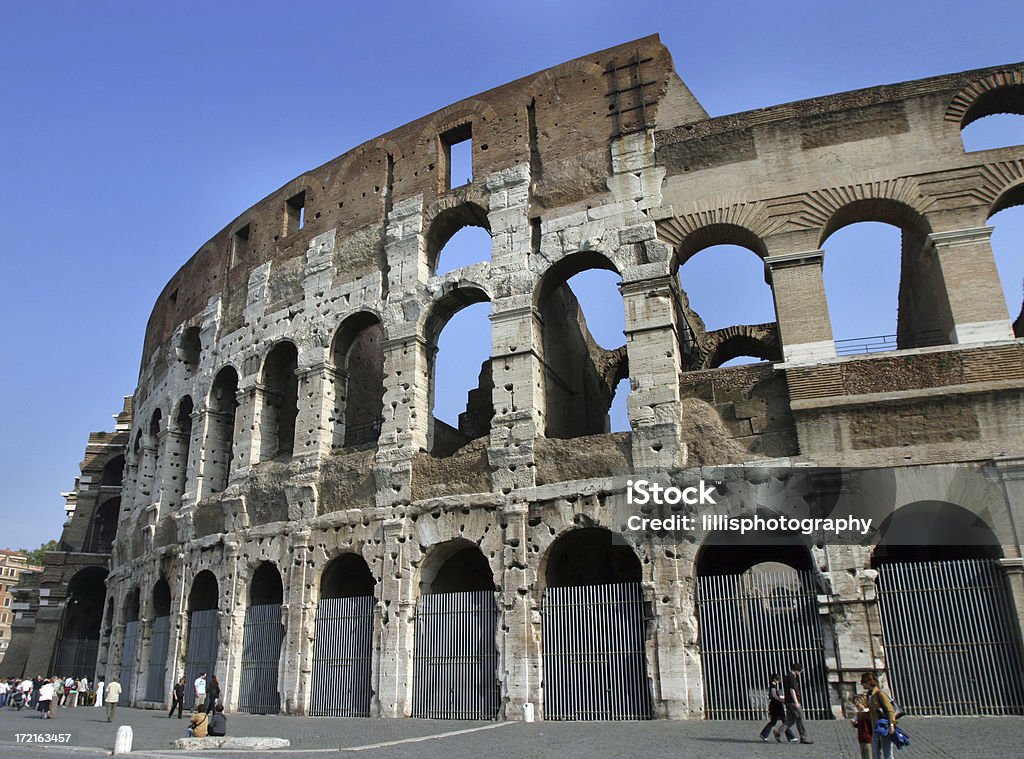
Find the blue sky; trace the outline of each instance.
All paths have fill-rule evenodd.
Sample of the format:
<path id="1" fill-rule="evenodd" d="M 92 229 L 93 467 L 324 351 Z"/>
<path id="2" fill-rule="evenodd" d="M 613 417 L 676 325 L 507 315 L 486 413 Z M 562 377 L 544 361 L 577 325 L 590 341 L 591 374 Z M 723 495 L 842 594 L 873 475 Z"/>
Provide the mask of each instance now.
<path id="1" fill-rule="evenodd" d="M 112 416 L 135 387 L 145 324 L 154 300 L 168 279 L 206 240 L 247 207 L 293 178 L 368 139 L 462 98 L 583 54 L 658 31 L 673 54 L 678 72 L 713 116 L 835 92 L 1023 60 L 1024 4 L 1005 2 L 795 2 L 765 3 L 457 2 L 352 4 L 337 2 L 6 2 L 1 29 L 0 212 L 6 234 L 0 292 L 8 325 L 1 378 L 5 417 L 0 439 L 4 495 L 0 508 L 9 547 L 31 547 L 59 534 L 63 518 L 61 491 L 71 488 L 89 431 L 112 428 Z M 997 220 L 996 254 L 1024 241 L 1024 224 L 1005 213 Z M 863 307 L 865 293 L 879 289 L 849 283 L 846 290 Z M 883 320 L 857 325 L 862 335 L 887 333 Z M 733 300 L 757 304 L 757 289 Z M 718 265 L 709 275 L 737 279 Z M 714 297 L 705 318 L 714 323 Z"/>

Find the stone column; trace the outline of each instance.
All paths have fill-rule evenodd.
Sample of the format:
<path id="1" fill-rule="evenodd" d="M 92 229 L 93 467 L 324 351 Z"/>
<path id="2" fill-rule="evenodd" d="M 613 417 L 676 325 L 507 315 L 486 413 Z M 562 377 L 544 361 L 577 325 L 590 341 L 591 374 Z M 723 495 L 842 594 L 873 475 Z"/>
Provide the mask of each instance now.
<path id="1" fill-rule="evenodd" d="M 161 434 L 162 440 L 161 449 L 163 454 L 158 458 L 161 462 L 161 477 L 162 485 L 161 489 L 160 502 L 170 508 L 177 508 L 181 506 L 183 495 L 185 491 L 189 456 L 183 456 L 186 440 L 191 447 L 191 437 L 177 429 L 168 429 Z"/>
<path id="2" fill-rule="evenodd" d="M 686 461 L 685 443 L 680 440 L 680 405 L 679 376 L 681 367 L 679 326 L 676 322 L 675 277 L 664 273 L 664 265 L 657 263 L 631 268 L 620 286 L 626 315 L 626 331 L 631 391 L 627 404 L 632 431 L 632 454 L 635 469 L 664 469 L 681 465 Z"/>
<path id="3" fill-rule="evenodd" d="M 384 610 L 381 620 L 379 680 L 376 688 L 380 704 L 380 715 L 386 717 L 409 717 L 412 709 L 414 622 L 416 594 L 405 552 L 405 543 L 398 542 L 403 533 L 403 519 L 388 519 L 383 522 L 384 544 L 386 548 L 381 586 L 381 600 Z"/>
<path id="4" fill-rule="evenodd" d="M 343 430 L 343 419 L 337 420 L 335 410 L 335 370 L 322 361 L 303 370 L 298 370 L 298 412 L 295 425 L 294 457 L 315 458 L 329 456 L 335 443 L 334 430 L 341 424 Z"/>
<path id="5" fill-rule="evenodd" d="M 502 695 L 507 719 L 522 719 L 524 704 L 531 703 L 537 708 L 542 704 L 540 691 L 542 650 L 538 591 L 532 592 L 535 587 L 535 578 L 529 569 L 530 561 L 528 554 L 528 503 L 516 502 L 502 508 L 502 517 L 506 525 L 503 543 L 503 564 L 505 568 L 500 599 L 502 639 L 500 667 L 505 673 Z"/>
<path id="6" fill-rule="evenodd" d="M 933 233 L 928 236 L 941 272 L 953 322 L 953 331 L 948 337 L 953 344 L 1013 339 L 1014 335 L 990 244 L 992 227 L 975 228 Z"/>
<path id="7" fill-rule="evenodd" d="M 191 415 L 191 429 L 192 433 L 187 461 L 182 462 L 185 481 L 181 498 L 181 507 L 186 507 L 197 502 L 202 496 L 202 485 L 204 452 L 204 443 L 207 439 L 206 428 L 208 413 L 204 413 L 205 409 L 195 406 Z"/>
<path id="8" fill-rule="evenodd" d="M 312 590 L 307 590 L 306 585 L 310 580 L 311 572 L 309 560 L 313 546 L 310 530 L 299 530 L 290 536 L 289 546 L 293 559 L 282 607 L 282 621 L 285 626 L 285 635 L 280 658 L 279 689 L 283 696 L 281 703 L 283 712 L 295 715 L 305 715 L 309 713 L 313 645 L 315 632 L 315 607 Z"/>
<path id="9" fill-rule="evenodd" d="M 812 363 L 836 356 L 822 274 L 823 250 L 769 256 L 765 259 L 766 275 L 772 288 L 779 331 L 786 363 Z"/>
<path id="10" fill-rule="evenodd" d="M 239 571 L 243 565 L 240 559 L 241 546 L 235 542 L 229 542 L 224 545 L 223 566 L 217 577 L 218 585 L 224 583 L 224 592 L 219 593 L 225 604 L 219 607 L 219 642 L 216 668 L 224 697 L 225 710 L 234 710 L 238 706 L 240 694 L 240 677 L 246 608 L 248 603 L 246 578 L 239 577 Z"/>
<path id="11" fill-rule="evenodd" d="M 412 458 L 417 451 L 429 449 L 428 431 L 430 411 L 428 386 L 429 370 L 429 351 L 426 342 L 419 335 L 409 335 L 383 341 L 385 376 L 383 403 L 383 420 L 375 459 L 376 501 L 380 507 L 411 501 Z"/>
<path id="12" fill-rule="evenodd" d="M 237 394 L 235 434 L 229 482 L 242 481 L 248 473 L 251 466 L 262 460 L 262 419 L 265 390 L 262 385 L 253 382 L 244 388 L 240 387 Z"/>

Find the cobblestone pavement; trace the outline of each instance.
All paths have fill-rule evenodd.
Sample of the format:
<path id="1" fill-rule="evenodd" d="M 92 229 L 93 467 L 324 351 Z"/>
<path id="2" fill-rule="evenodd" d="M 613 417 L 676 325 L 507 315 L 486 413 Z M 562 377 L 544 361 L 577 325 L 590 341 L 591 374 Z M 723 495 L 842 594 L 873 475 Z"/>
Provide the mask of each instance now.
<path id="1" fill-rule="evenodd" d="M 396 719 L 378 720 L 229 715 L 230 735 L 281 737 L 291 740 L 292 749 L 244 754 L 256 757 L 318 757 L 327 753 L 372 759 L 379 757 L 406 759 L 454 759 L 495 756 L 504 759 L 591 759 L 595 757 L 638 759 L 709 757 L 725 759 L 754 759 L 797 756 L 803 759 L 860 759 L 854 731 L 845 721 L 823 721 L 807 723 L 814 745 L 763 744 L 757 737 L 760 723 L 742 722 L 664 721 L 611 723 L 509 722 L 493 723 Z M 65 757 L 82 759 L 109 755 L 117 725 L 131 725 L 134 733 L 133 754 L 144 758 L 181 757 L 184 752 L 170 749 L 171 740 L 184 735 L 186 720 L 168 719 L 164 712 L 119 708 L 113 724 L 108 724 L 101 708 L 61 709 L 55 720 L 41 720 L 36 712 L 0 710 L 0 755 L 27 759 Z M 1024 718 L 915 718 L 909 717 L 902 723 L 912 739 L 912 747 L 897 755 L 904 759 L 1018 759 L 1024 755 Z M 38 746 L 18 741 L 17 734 L 70 735 L 66 744 Z M 240 752 L 204 751 L 202 757 L 240 756 Z"/>

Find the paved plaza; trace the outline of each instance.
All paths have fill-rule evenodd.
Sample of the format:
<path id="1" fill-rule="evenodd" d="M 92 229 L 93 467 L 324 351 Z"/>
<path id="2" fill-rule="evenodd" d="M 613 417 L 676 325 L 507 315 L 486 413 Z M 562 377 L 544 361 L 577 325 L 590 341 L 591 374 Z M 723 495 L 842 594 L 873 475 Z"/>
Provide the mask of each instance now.
<path id="1" fill-rule="evenodd" d="M 813 745 L 762 744 L 757 736 L 760 723 L 692 721 L 610 722 L 470 722 L 405 719 L 356 719 L 229 715 L 230 735 L 282 737 L 291 741 L 292 749 L 244 754 L 248 756 L 315 756 L 332 753 L 371 758 L 450 759 L 496 755 L 506 759 L 619 757 L 653 759 L 687 757 L 712 757 L 724 759 L 750 759 L 797 756 L 807 759 L 859 759 L 854 729 L 844 721 L 809 722 Z M 0 754 L 16 758 L 73 757 L 84 759 L 108 755 L 113 747 L 116 726 L 130 724 L 134 733 L 133 755 L 144 757 L 179 757 L 186 753 L 171 748 L 171 741 L 184 735 L 186 720 L 168 719 L 165 713 L 119 707 L 114 723 L 108 724 L 101 708 L 62 709 L 54 720 L 41 720 L 35 712 L 0 709 Z M 903 723 L 912 740 L 912 746 L 899 756 L 914 759 L 937 757 L 963 759 L 1011 759 L 1024 755 L 1024 720 L 1017 718 L 910 718 Z M 17 734 L 62 734 L 71 734 L 66 745 L 37 746 L 18 741 Z M 202 757 L 239 756 L 238 751 L 203 751 Z"/>

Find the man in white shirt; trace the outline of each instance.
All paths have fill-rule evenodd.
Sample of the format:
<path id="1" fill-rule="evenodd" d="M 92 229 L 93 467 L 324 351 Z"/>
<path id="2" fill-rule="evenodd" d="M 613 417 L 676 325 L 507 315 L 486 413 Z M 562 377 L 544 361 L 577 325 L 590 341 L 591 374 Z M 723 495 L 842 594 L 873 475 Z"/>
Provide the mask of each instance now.
<path id="1" fill-rule="evenodd" d="M 194 705 L 205 703 L 206 697 L 206 672 L 201 672 L 194 682 L 194 690 L 195 698 Z"/>

